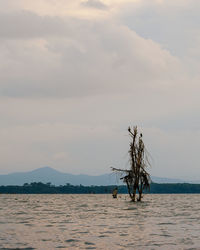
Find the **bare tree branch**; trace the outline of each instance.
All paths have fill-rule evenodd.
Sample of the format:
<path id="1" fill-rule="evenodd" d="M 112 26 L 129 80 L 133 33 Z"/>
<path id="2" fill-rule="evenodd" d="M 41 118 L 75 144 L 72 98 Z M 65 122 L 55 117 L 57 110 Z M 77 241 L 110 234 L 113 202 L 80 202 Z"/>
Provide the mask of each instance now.
<path id="1" fill-rule="evenodd" d="M 131 165 L 129 170 L 127 170 L 111 167 L 112 171 L 117 172 L 123 173 L 126 175 L 120 178 L 121 179 L 127 184 L 129 195 L 132 201 L 135 201 L 136 197 L 136 192 L 138 192 L 139 196 L 137 200 L 141 202 L 143 190 L 146 189 L 150 188 L 151 179 L 149 174 L 146 170 L 146 168 L 151 165 L 150 164 L 148 158 L 148 152 L 145 148 L 142 138 L 143 136 L 141 132 L 138 139 L 138 135 L 137 126 L 136 126 L 131 130 L 132 129 L 128 126 L 128 131 L 130 136 L 132 140 L 130 143 L 129 153 L 130 157 L 130 165 Z"/>

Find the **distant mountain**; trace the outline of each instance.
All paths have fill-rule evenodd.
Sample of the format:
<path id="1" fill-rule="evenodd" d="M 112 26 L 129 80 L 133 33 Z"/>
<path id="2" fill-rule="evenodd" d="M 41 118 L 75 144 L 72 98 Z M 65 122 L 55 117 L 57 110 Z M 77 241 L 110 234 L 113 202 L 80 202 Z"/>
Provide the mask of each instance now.
<path id="1" fill-rule="evenodd" d="M 80 174 L 81 175 L 76 175 L 65 173 L 63 173 L 54 169 L 50 167 L 44 167 L 28 172 L 23 172 L 13 173 L 5 175 L 0 175 L 0 185 L 23 185 L 24 183 L 39 182 L 47 183 L 50 182 L 55 185 L 64 185 L 67 183 L 69 183 L 73 185 L 83 185 L 87 186 L 94 185 L 118 185 L 122 184 L 122 182 L 114 173 L 101 175 L 97 176 L 92 176 Z M 185 182 L 183 180 L 166 178 L 154 177 L 152 177 L 152 181 L 158 183 L 181 183 Z"/>
<path id="2" fill-rule="evenodd" d="M 50 182 L 55 185 L 64 185 L 67 183 L 69 183 L 73 185 L 105 185 L 109 185 L 122 184 L 117 179 L 114 173 L 101 175 L 97 176 L 91 176 L 82 174 L 78 175 L 69 174 L 67 173 L 63 173 L 54 169 L 50 167 L 44 167 L 28 172 L 23 172 L 13 173 L 5 175 L 0 175 L 0 185 L 22 185 L 25 183 L 37 182 L 41 182 L 45 183 Z"/>

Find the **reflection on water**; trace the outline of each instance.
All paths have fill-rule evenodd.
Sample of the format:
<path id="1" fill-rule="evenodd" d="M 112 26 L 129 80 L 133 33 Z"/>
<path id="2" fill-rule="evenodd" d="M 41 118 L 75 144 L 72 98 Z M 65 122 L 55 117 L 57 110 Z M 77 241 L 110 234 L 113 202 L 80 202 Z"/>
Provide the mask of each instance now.
<path id="1" fill-rule="evenodd" d="M 130 203 L 127 195 L 122 195 L 117 199 L 113 199 L 111 195 L 0 195 L 0 249 L 107 249 L 200 249 L 200 195 L 145 195 L 143 203 Z"/>

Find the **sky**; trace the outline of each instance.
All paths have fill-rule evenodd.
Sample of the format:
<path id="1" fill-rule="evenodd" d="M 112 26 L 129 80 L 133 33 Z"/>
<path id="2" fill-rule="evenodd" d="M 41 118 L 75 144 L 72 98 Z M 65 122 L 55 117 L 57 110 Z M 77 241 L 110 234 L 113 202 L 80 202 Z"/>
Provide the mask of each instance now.
<path id="1" fill-rule="evenodd" d="M 143 134 L 144 142 L 151 156 L 151 164 L 150 173 L 154 176 L 195 180 L 200 180 L 200 159 L 199 155 L 200 143 L 200 16 L 200 2 L 195 0 L 51 0 L 0 0 L 0 114 L 1 118 L 0 129 L 0 174 L 28 171 L 45 166 L 50 166 L 65 173 L 98 175 L 110 172 L 110 166 L 128 168 L 128 155 L 129 141 L 127 127 L 136 125 Z"/>

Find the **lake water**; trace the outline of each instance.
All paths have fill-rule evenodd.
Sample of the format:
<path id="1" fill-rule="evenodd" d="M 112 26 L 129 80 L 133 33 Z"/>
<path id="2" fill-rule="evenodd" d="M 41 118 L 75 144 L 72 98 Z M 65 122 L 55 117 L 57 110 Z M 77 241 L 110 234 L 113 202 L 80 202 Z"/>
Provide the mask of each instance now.
<path id="1" fill-rule="evenodd" d="M 142 203 L 130 203 L 127 195 L 120 195 L 118 199 L 114 199 L 109 195 L 26 195 L 10 195 L 0 194 L 0 249 L 200 249 L 200 195 L 145 195 Z"/>

